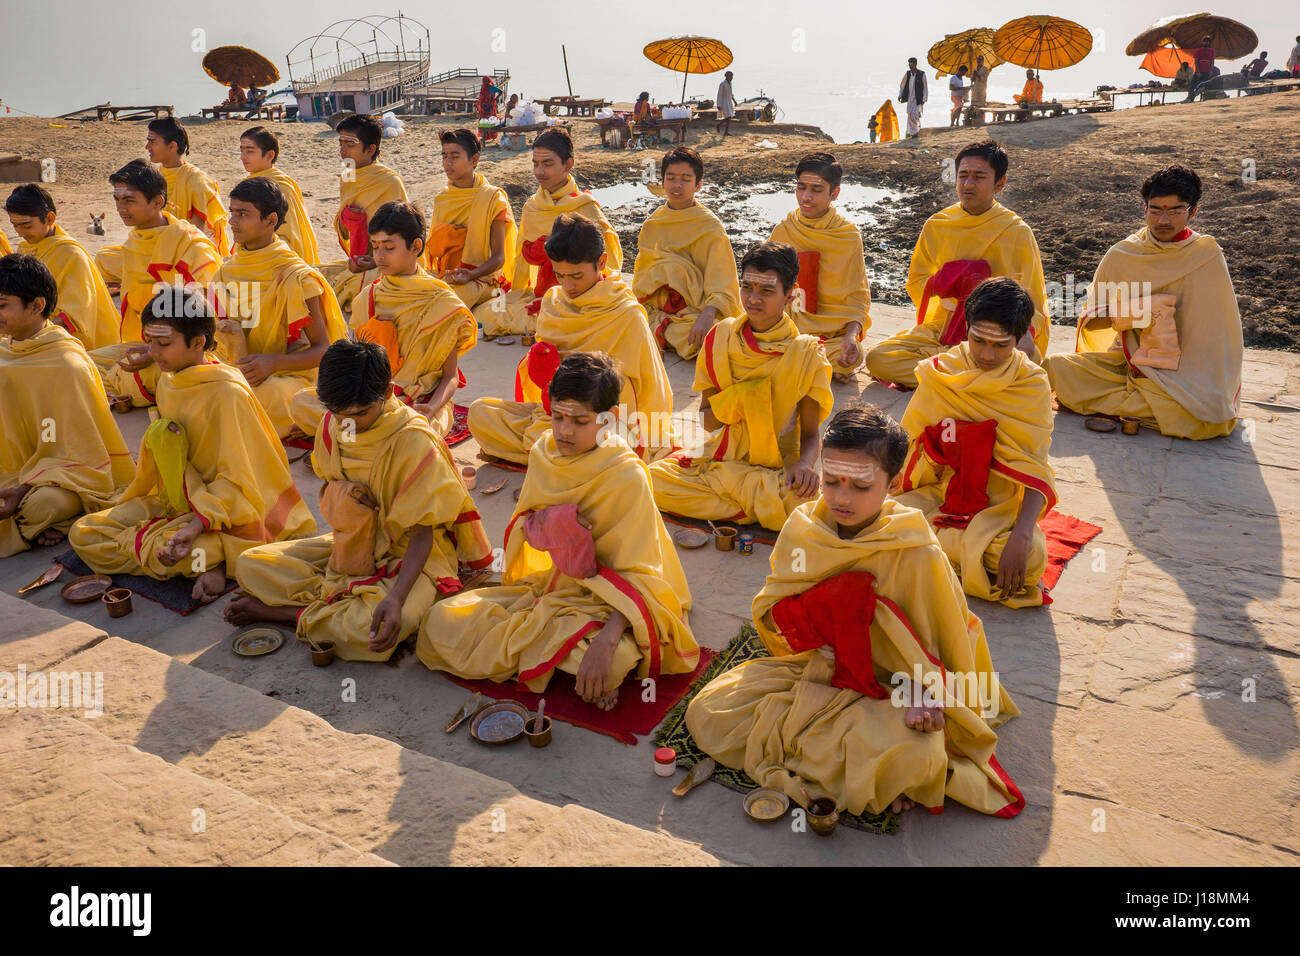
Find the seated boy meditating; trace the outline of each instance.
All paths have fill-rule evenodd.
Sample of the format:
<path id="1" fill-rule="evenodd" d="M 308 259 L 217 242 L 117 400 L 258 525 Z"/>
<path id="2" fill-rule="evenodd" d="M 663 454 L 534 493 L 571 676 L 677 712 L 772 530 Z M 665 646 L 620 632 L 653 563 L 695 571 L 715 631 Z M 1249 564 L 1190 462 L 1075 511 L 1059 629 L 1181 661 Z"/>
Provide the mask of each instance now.
<path id="1" fill-rule="evenodd" d="M 599 203 L 587 192 L 580 192 L 573 177 L 573 143 L 566 128 L 556 127 L 542 132 L 535 139 L 532 151 L 533 173 L 539 185 L 537 192 L 526 201 L 522 210 L 514 256 L 514 273 L 505 275 L 510 284 L 509 292 L 499 290 L 475 307 L 474 314 L 487 336 L 534 331 L 542 297 L 557 283 L 544 248 L 554 220 L 562 213 L 579 213 L 597 223 L 602 230 L 609 272 L 619 274 L 622 264 L 622 250 L 617 233 L 607 219 Z"/>
<path id="2" fill-rule="evenodd" d="M 289 205 L 277 184 L 270 178 L 254 176 L 240 182 L 230 192 L 230 224 L 236 245 L 234 254 L 222 263 L 209 286 L 209 298 L 217 314 L 218 357 L 240 370 L 266 412 L 277 435 L 283 439 L 294 430 L 289 403 L 296 393 L 314 384 L 319 362 L 329 344 L 349 334 L 332 289 L 324 278 L 293 251 L 277 231 Z"/>
<path id="3" fill-rule="evenodd" d="M 1034 312 L 1032 298 L 1013 278 L 986 279 L 966 298 L 967 341 L 917 365 L 918 386 L 901 421 L 911 440 L 898 501 L 923 512 L 969 595 L 1015 607 L 1037 606 L 1050 601 L 1038 585 L 1046 566 L 1046 538 L 1036 522 L 1057 504 L 1053 471 L 1048 461 L 1053 425 L 1050 390 L 1045 372 L 1016 347 Z"/>
<path id="4" fill-rule="evenodd" d="M 544 691 L 556 669 L 575 675 L 577 693 L 585 700 L 607 711 L 616 705 L 621 682 L 634 671 L 638 678 L 693 671 L 700 652 L 686 619 L 691 602 L 687 581 L 673 544 L 654 505 L 645 465 L 610 426 L 622 386 L 612 359 L 604 354 L 577 352 L 566 356 L 548 385 L 553 427 L 533 445 L 519 503 L 505 534 L 505 566 L 502 585 L 458 594 L 434 605 L 421 628 L 416 653 L 428 667 L 472 679 L 517 680 L 535 692 Z"/>
<path id="5" fill-rule="evenodd" d="M 822 443 L 822 496 L 797 508 L 782 530 L 771 556 L 771 573 L 753 603 L 753 621 L 772 657 L 749 661 L 720 675 L 701 690 L 687 709 L 686 724 L 698 746 L 726 766 L 743 770 L 761 786 L 781 790 L 799 804 L 824 793 L 841 809 L 853 813 L 902 812 L 917 803 L 938 814 L 947 796 L 984 813 L 1010 818 L 1026 805 L 1023 796 L 995 758 L 996 727 L 1019 713 L 994 671 L 981 622 L 969 609 L 960 586 L 924 515 L 887 497 L 897 484 L 908 441 L 900 426 L 873 406 L 844 409 L 831 418 Z"/>
<path id="6" fill-rule="evenodd" d="M 697 362 L 693 388 L 700 391 L 703 428 L 715 433 L 697 457 L 673 454 L 650 467 L 655 500 L 660 510 L 692 518 L 761 523 L 766 528 L 778 531 L 793 508 L 816 495 L 818 483 L 819 426 L 831 412 L 830 367 L 821 343 L 813 336 L 800 334 L 787 311 L 795 291 L 799 268 L 795 250 L 785 243 L 767 242 L 753 246 L 741 261 L 742 315 L 721 321 L 707 334 Z"/>
<path id="7" fill-rule="evenodd" d="M 998 203 L 995 196 L 1005 188 L 1009 160 L 1005 149 L 994 140 L 983 140 L 964 147 L 956 156 L 956 184 L 958 203 L 931 216 L 924 225 L 913 252 L 905 288 L 918 310 L 916 326 L 891 336 L 867 352 L 866 367 L 874 378 L 915 389 L 915 364 L 965 340 L 964 298 L 985 278 L 1003 276 L 1016 279 L 1029 293 L 1036 307 L 1029 331 L 1017 346 L 1038 363 L 1047 352 L 1050 330 L 1046 307 L 1046 290 L 1039 252 L 1032 229 L 1015 214 Z"/>
<path id="8" fill-rule="evenodd" d="M 447 435 L 454 423 L 454 392 L 464 381 L 458 366 L 459 358 L 477 342 L 477 326 L 470 311 L 445 283 L 424 271 L 419 265 L 426 229 L 424 218 L 413 204 L 393 201 L 380 207 L 369 222 L 371 251 L 380 277 L 366 288 L 353 305 L 352 324 L 358 338 L 379 343 L 388 354 L 396 398 L 425 415 L 441 437 Z M 295 423 L 308 435 L 315 435 L 326 409 L 313 390 L 298 392 L 290 406 Z"/>
<path id="9" fill-rule="evenodd" d="M 659 166 L 666 200 L 641 226 L 632 288 L 644 306 L 660 347 L 673 349 L 681 358 L 694 358 L 706 334 L 719 319 L 737 315 L 741 311 L 734 253 L 721 220 L 695 199 L 703 180 L 703 162 L 697 151 L 688 146 L 677 146 L 664 155 Z"/>
<path id="10" fill-rule="evenodd" d="M 119 316 L 103 278 L 86 249 L 56 224 L 56 209 L 53 197 L 42 185 L 27 184 L 16 187 L 6 201 L 5 207 L 9 220 L 20 237 L 18 252 L 34 256 L 44 263 L 54 275 L 58 290 L 58 308 L 50 317 L 51 322 L 61 326 L 83 345 L 87 351 L 119 342 Z"/>
<path id="11" fill-rule="evenodd" d="M 1141 189 L 1146 219 L 1144 228 L 1111 247 L 1100 262 L 1089 292 L 1088 307 L 1080 317 L 1076 352 L 1051 356 L 1044 362 L 1060 406 L 1082 415 L 1133 416 L 1167 436 L 1202 440 L 1232 433 L 1237 421 L 1243 353 L 1241 318 L 1226 260 L 1215 239 L 1190 228 L 1201 198 L 1201 179 L 1188 167 L 1174 164 L 1150 175 Z"/>
<path id="12" fill-rule="evenodd" d="M 506 278 L 514 274 L 517 231 L 505 191 L 487 181 L 477 170 L 481 149 L 479 139 L 470 129 L 444 130 L 440 135 L 443 168 L 448 180 L 447 186 L 435 197 L 423 262 L 425 270 L 446 282 L 468 307 L 476 306 L 506 284 Z"/>
<path id="13" fill-rule="evenodd" d="M 144 575 L 159 579 L 194 577 L 193 599 L 209 603 L 224 591 L 227 571 L 243 551 L 255 545 L 313 534 L 315 521 L 292 481 L 285 451 L 241 372 L 208 356 L 215 345 L 215 321 L 200 292 L 167 287 L 144 306 L 142 320 L 150 357 L 160 371 L 157 395 L 158 419 L 145 431 L 134 479 L 113 508 L 81 517 L 71 528 L 68 539 L 79 557 L 97 573 Z"/>
<path id="14" fill-rule="evenodd" d="M 44 547 L 62 542 L 73 519 L 89 511 L 98 511 L 113 502 L 135 474 L 132 459 L 109 408 L 98 373 L 81 344 L 51 318 L 59 309 L 54 274 L 34 255 L 12 254 L 0 258 L 0 394 L 4 394 L 5 406 L 0 425 L 0 559 L 28 549 L 33 541 Z"/>
<path id="15" fill-rule="evenodd" d="M 467 424 L 485 454 L 522 464 L 527 462 L 533 443 L 551 427 L 548 388 L 550 377 L 568 352 L 601 351 L 611 355 L 622 374 L 623 388 L 619 401 L 619 422 L 629 443 L 645 461 L 663 456 L 675 445 L 671 420 L 674 399 L 660 353 L 646 321 L 645 311 L 619 276 L 606 277 L 607 256 L 600 226 L 582 215 L 562 214 L 554 221 L 545 249 L 558 284 L 545 293 L 537 321 L 536 343 L 517 367 L 515 401 L 484 397 L 470 404 Z"/>
<path id="16" fill-rule="evenodd" d="M 839 194 L 843 168 L 830 153 L 818 152 L 805 155 L 796 166 L 795 198 L 799 206 L 772 230 L 771 240 L 791 244 L 798 254 L 800 266 L 798 286 L 800 291 L 789 312 L 800 332 L 818 337 L 823 342 L 836 381 L 845 381 L 863 362 L 862 335 L 870 325 L 870 295 L 860 228 L 837 212 L 832 204 Z"/>
<path id="17" fill-rule="evenodd" d="M 276 166 L 280 151 L 279 140 L 274 133 L 259 125 L 245 130 L 240 137 L 240 159 L 250 178 L 258 177 L 268 179 L 280 188 L 288 207 L 276 231 L 278 236 L 286 242 L 292 251 L 308 264 L 319 263 L 319 249 L 310 219 L 305 209 L 304 197 L 297 182 Z"/>
<path id="18" fill-rule="evenodd" d="M 238 626 L 259 621 L 295 624 L 301 640 L 332 641 L 340 659 L 383 661 L 418 630 L 421 619 L 438 598 L 462 590 L 461 574 L 490 566 L 493 552 L 447 446 L 423 417 L 393 396 L 387 354 L 375 343 L 344 340 L 332 345 L 321 361 L 317 390 L 328 411 L 316 438 L 311 463 L 324 483 L 320 495 L 321 511 L 334 530 L 324 535 L 260 546 L 241 554 L 234 573 L 246 595 L 234 599 L 224 614 L 227 621 Z"/>
<path id="19" fill-rule="evenodd" d="M 187 132 L 175 117 L 156 118 L 149 123 L 145 147 L 151 161 L 157 164 L 167 184 L 167 212 L 177 219 L 189 222 L 210 238 L 222 257 L 230 255 L 231 249 L 227 210 L 222 205 L 219 185 L 212 177 L 184 158 L 191 151 Z"/>
<path id="20" fill-rule="evenodd" d="M 105 280 L 120 283 L 120 342 L 96 348 L 91 354 L 110 394 L 127 398 L 136 408 L 154 404 L 159 370 L 154 366 L 142 335 L 141 311 L 161 287 L 179 284 L 206 286 L 222 261 L 215 245 L 195 225 L 164 212 L 168 191 L 162 174 L 146 161 L 138 158 L 109 176 L 117 212 L 130 231 L 122 245 L 101 248 L 94 259 Z"/>

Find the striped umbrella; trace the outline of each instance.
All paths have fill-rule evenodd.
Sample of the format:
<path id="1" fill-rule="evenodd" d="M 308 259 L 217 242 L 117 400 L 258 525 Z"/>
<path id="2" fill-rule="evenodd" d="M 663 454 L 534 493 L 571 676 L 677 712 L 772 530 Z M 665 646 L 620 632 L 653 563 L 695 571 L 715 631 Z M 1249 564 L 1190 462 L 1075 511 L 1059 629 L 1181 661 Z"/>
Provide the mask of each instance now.
<path id="1" fill-rule="evenodd" d="M 973 73 L 978 55 L 983 55 L 986 67 L 991 70 L 1003 62 L 994 49 L 994 30 L 988 27 L 979 27 L 949 35 L 932 46 L 927 53 L 927 61 L 936 71 L 936 79 L 956 72 L 961 65 L 966 65 L 969 72 Z"/>
<path id="2" fill-rule="evenodd" d="M 683 71 L 682 98 L 685 102 L 686 81 L 689 74 L 707 74 L 721 70 L 733 63 L 733 55 L 730 49 L 719 40 L 693 35 L 681 35 L 651 42 L 644 47 L 643 54 L 653 62 L 674 71 Z"/>

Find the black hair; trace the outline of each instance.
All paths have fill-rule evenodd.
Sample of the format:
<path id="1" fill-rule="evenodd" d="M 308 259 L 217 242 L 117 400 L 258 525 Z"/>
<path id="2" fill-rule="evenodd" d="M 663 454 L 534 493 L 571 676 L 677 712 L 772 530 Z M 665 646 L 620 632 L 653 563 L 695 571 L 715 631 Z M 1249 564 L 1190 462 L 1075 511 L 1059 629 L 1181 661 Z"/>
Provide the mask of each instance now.
<path id="1" fill-rule="evenodd" d="M 147 127 L 150 132 L 157 133 L 165 142 L 177 144 L 179 155 L 188 154 L 190 147 L 188 135 L 181 123 L 173 117 L 164 117 L 155 119 L 149 122 Z"/>
<path id="2" fill-rule="evenodd" d="M 1188 167 L 1180 164 L 1173 164 L 1159 169 L 1146 179 L 1141 188 L 1141 196 L 1144 202 L 1148 202 L 1152 197 L 1174 195 L 1191 207 L 1198 206 L 1202 193 L 1201 181 L 1197 173 Z"/>
<path id="3" fill-rule="evenodd" d="M 957 73 L 960 74 L 963 72 L 968 72 L 969 68 L 965 63 L 959 66 Z"/>
<path id="4" fill-rule="evenodd" d="M 450 130 L 445 130 L 440 133 L 440 144 L 445 145 L 457 145 L 464 149 L 468 157 L 472 158 L 481 152 L 481 144 L 478 137 L 471 130 L 462 127 Z"/>
<path id="5" fill-rule="evenodd" d="M 576 263 L 597 263 L 606 251 L 604 237 L 600 227 L 592 220 L 580 214 L 563 213 L 556 217 L 544 246 L 548 258 L 555 262 Z"/>
<path id="6" fill-rule="evenodd" d="M 0 295 L 17 297 L 26 307 L 39 297 L 44 299 L 43 317 L 48 318 L 53 312 L 57 304 L 57 284 L 51 270 L 36 256 L 15 253 L 0 257 Z"/>
<path id="7" fill-rule="evenodd" d="M 967 296 L 964 305 L 966 324 L 982 321 L 994 323 L 1014 337 L 1016 341 L 1023 337 L 1029 328 L 1035 307 L 1031 296 L 1019 282 L 1009 277 L 997 277 L 984 280 Z"/>
<path id="8" fill-rule="evenodd" d="M 810 172 L 826 180 L 832 190 L 839 187 L 842 177 L 842 168 L 833 155 L 825 152 L 815 152 L 805 155 L 799 162 L 795 171 L 795 178 L 805 172 Z"/>
<path id="9" fill-rule="evenodd" d="M 788 293 L 796 285 L 799 272 L 799 262 L 797 253 L 793 246 L 779 241 L 767 241 L 755 244 L 745 253 L 740 262 L 739 271 L 742 277 L 747 268 L 752 268 L 757 271 L 777 273 L 784 292 Z"/>
<path id="10" fill-rule="evenodd" d="M 533 144 L 533 149 L 546 149 L 556 154 L 563 161 L 567 161 L 573 158 L 573 144 L 571 136 L 566 128 L 557 126 L 548 128 L 536 137 Z"/>
<path id="11" fill-rule="evenodd" d="M 284 224 L 288 211 L 288 202 L 278 184 L 265 176 L 250 176 L 237 184 L 230 190 L 229 199 L 251 203 L 263 219 L 273 213 L 277 215 L 276 229 Z"/>
<path id="12" fill-rule="evenodd" d="M 417 206 L 409 202 L 392 201 L 384 204 L 375 212 L 368 225 L 368 234 L 373 235 L 381 232 L 402 237 L 409 249 L 418 238 L 423 242 L 428 234 L 425 218 Z"/>
<path id="13" fill-rule="evenodd" d="M 901 471 L 906 460 L 909 444 L 908 435 L 898 422 L 875 405 L 864 403 L 849 406 L 835 413 L 826 424 L 822 442 L 823 451 L 829 449 L 860 451 L 875 460 L 891 480 Z"/>
<path id="14" fill-rule="evenodd" d="M 618 404 L 622 392 L 623 378 L 613 358 L 604 352 L 571 352 L 563 359 L 551 380 L 548 390 L 550 402 L 566 400 L 579 401 L 597 413 L 608 412 Z"/>
<path id="15" fill-rule="evenodd" d="M 143 195 L 148 202 L 159 197 L 167 199 L 167 186 L 165 178 L 160 170 L 145 159 L 135 159 L 108 176 L 109 184 L 124 186 Z"/>
<path id="16" fill-rule="evenodd" d="M 258 125 L 250 128 L 241 133 L 240 139 L 248 139 L 254 142 L 263 153 L 271 152 L 275 153 L 275 159 L 278 160 L 280 149 L 278 138 L 274 133 L 262 126 Z"/>
<path id="17" fill-rule="evenodd" d="M 995 174 L 995 180 L 1000 180 L 1004 178 L 1009 166 L 1009 158 L 1003 146 L 997 141 L 990 138 L 973 142 L 964 147 L 956 156 L 954 168 L 959 168 L 962 160 L 967 157 L 974 157 L 983 159 L 989 164 Z"/>
<path id="18" fill-rule="evenodd" d="M 7 213 L 43 219 L 50 213 L 56 213 L 56 205 L 50 193 L 41 185 L 32 183 L 17 186 L 10 194 L 5 203 L 5 209 Z"/>
<path id="19" fill-rule="evenodd" d="M 701 156 L 694 148 L 683 145 L 679 145 L 665 153 L 661 161 L 661 177 L 665 175 L 669 165 L 675 163 L 684 163 L 689 165 L 694 171 L 697 184 L 703 180 L 704 172 L 704 166 Z"/>
<path id="20" fill-rule="evenodd" d="M 152 323 L 162 323 L 170 326 L 183 336 L 187 346 L 195 337 L 204 337 L 204 351 L 213 350 L 216 346 L 214 314 L 202 291 L 197 288 L 187 288 L 177 285 L 167 285 L 147 302 L 141 312 L 140 319 L 142 327 Z"/>
<path id="21" fill-rule="evenodd" d="M 364 151 L 366 147 L 375 147 L 374 158 L 378 158 L 380 150 L 380 142 L 382 138 L 382 126 L 378 120 L 371 116 L 363 114 L 357 114 L 348 117 L 338 124 L 335 132 L 342 133 L 349 132 L 355 134 L 360 141 Z"/>
<path id="22" fill-rule="evenodd" d="M 344 338 L 331 344 L 321 358 L 317 376 L 317 394 L 322 403 L 330 412 L 337 414 L 367 406 L 386 399 L 389 393 L 392 377 L 391 367 L 387 353 L 381 345 L 370 341 L 348 339 Z"/>

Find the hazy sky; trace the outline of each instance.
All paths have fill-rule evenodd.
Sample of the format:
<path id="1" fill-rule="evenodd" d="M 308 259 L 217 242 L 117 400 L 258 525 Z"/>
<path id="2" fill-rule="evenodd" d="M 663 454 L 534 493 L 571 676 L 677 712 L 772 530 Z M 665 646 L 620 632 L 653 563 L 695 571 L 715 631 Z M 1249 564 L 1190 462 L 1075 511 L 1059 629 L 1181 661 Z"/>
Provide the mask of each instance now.
<path id="1" fill-rule="evenodd" d="M 1093 52 L 1081 65 L 1049 75 L 1049 89 L 1085 93 L 1100 83 L 1122 85 L 1148 78 L 1122 50 L 1135 34 L 1161 16 L 1190 12 L 1152 0 L 1082 0 L 1026 5 L 1025 0 L 994 0 L 981 4 L 946 0 L 907 4 L 833 0 L 797 3 L 679 0 L 647 3 L 583 0 L 562 4 L 499 0 L 495 3 L 401 3 L 400 11 L 425 23 L 432 33 L 433 71 L 454 67 L 510 67 L 513 90 L 544 96 L 566 91 L 560 45 L 566 44 L 575 93 L 629 101 L 646 88 L 658 102 L 678 97 L 682 78 L 650 63 L 640 55 L 645 42 L 673 34 L 694 33 L 723 39 L 735 53 L 736 91 L 742 97 L 763 89 L 784 103 L 831 91 L 895 85 L 909 55 L 920 56 L 945 34 L 980 25 L 994 26 L 1041 9 L 1085 24 L 1097 36 Z M 203 74 L 192 31 L 204 30 L 207 48 L 230 44 L 248 45 L 267 55 L 285 73 L 285 55 L 299 39 L 322 31 L 333 19 L 367 13 L 396 14 L 397 0 L 327 0 L 269 3 L 264 0 L 182 0 L 169 4 L 128 0 L 106 3 L 83 0 L 5 0 L 0 9 L 0 103 L 48 116 L 109 100 L 118 104 L 166 102 L 185 112 L 222 100 L 225 91 Z M 1283 65 L 1300 25 L 1294 0 L 1240 0 L 1222 11 L 1254 27 L 1272 63 Z M 714 95 L 719 75 L 691 78 L 687 94 Z M 504 30 L 505 52 L 493 52 L 494 30 Z M 996 73 L 1008 85 L 1015 76 Z"/>

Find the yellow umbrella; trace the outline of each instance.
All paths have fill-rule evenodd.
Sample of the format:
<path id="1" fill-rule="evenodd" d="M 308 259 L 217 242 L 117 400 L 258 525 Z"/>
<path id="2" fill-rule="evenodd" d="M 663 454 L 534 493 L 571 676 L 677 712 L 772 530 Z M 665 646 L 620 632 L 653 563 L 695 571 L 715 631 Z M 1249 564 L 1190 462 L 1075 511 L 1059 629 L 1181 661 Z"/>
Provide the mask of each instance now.
<path id="1" fill-rule="evenodd" d="M 684 102 L 686 82 L 689 74 L 709 74 L 723 69 L 732 63 L 733 55 L 729 48 L 719 40 L 693 35 L 680 35 L 652 42 L 644 47 L 643 54 L 653 62 L 674 71 L 684 72 L 682 98 Z"/>
<path id="2" fill-rule="evenodd" d="M 212 50 L 206 54 L 202 62 L 205 72 L 212 78 L 223 85 L 238 83 L 242 86 L 267 86 L 279 80 L 280 74 L 274 64 L 257 52 L 241 46 L 223 46 Z"/>
<path id="3" fill-rule="evenodd" d="M 976 66 L 976 57 L 984 55 L 985 65 L 990 70 L 1003 62 L 994 49 L 994 32 L 992 28 L 980 27 L 949 35 L 932 46 L 927 53 L 927 61 L 936 71 L 936 79 L 955 73 L 961 65 L 966 65 L 972 74 Z"/>
<path id="4" fill-rule="evenodd" d="M 1075 65 L 1087 56 L 1092 46 L 1092 35 L 1085 27 L 1066 19 L 1044 15 L 1033 15 L 1010 21 L 998 29 L 994 36 L 994 50 L 1004 62 L 1029 68 L 1055 70 Z"/>

